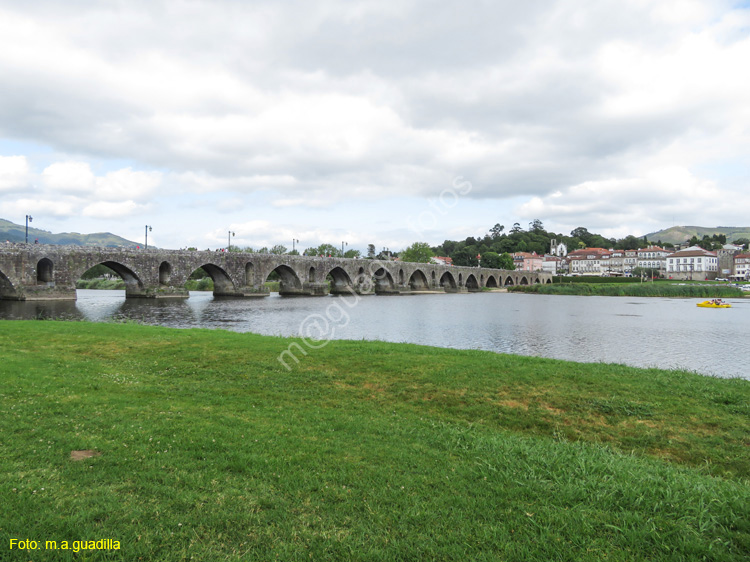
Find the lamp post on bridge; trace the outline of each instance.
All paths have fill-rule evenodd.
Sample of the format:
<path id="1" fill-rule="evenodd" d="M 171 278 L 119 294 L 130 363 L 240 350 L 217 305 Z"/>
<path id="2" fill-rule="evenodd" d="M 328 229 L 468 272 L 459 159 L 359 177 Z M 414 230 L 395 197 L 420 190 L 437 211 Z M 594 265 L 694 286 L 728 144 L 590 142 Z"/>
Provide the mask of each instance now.
<path id="1" fill-rule="evenodd" d="M 146 225 L 145 228 L 145 245 L 144 249 L 146 249 L 147 251 L 148 245 L 148 232 L 151 231 L 152 231 L 152 227 L 148 225 Z"/>
<path id="2" fill-rule="evenodd" d="M 28 243 L 28 224 L 33 221 L 33 217 L 29 215 L 26 215 L 26 228 L 25 241 L 27 245 Z"/>
<path id="3" fill-rule="evenodd" d="M 292 242 L 293 246 L 292 254 L 294 254 L 295 250 L 295 243 L 299 243 L 299 240 L 293 238 Z"/>
<path id="4" fill-rule="evenodd" d="M 228 231 L 228 241 L 227 252 L 230 252 L 231 250 L 231 237 L 235 236 L 235 232 L 231 231 Z"/>
<path id="5" fill-rule="evenodd" d="M 348 242 L 346 242 L 342 241 L 342 246 L 341 250 L 342 258 L 344 257 L 344 247 L 345 245 L 348 246 Z"/>

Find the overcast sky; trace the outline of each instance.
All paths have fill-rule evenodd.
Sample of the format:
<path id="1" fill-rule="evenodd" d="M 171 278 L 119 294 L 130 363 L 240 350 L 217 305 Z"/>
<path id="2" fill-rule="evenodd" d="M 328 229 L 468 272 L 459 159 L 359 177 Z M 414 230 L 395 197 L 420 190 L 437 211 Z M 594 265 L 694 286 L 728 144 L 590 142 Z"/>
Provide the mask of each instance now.
<path id="1" fill-rule="evenodd" d="M 565 233 L 579 226 L 609 236 L 641 235 L 674 225 L 750 226 L 750 3 L 725 0 L 466 0 L 108 1 L 68 0 L 0 1 L 0 217 L 20 224 L 31 213 L 36 227 L 52 231 L 111 232 L 140 242 L 146 224 L 154 227 L 148 241 L 165 248 L 226 246 L 228 230 L 236 233 L 233 244 L 254 246 L 298 243 L 304 248 L 326 242 L 364 250 L 368 243 L 398 251 L 415 241 L 437 242 L 485 234 L 496 222 L 509 227 L 540 219 L 548 230 Z"/>

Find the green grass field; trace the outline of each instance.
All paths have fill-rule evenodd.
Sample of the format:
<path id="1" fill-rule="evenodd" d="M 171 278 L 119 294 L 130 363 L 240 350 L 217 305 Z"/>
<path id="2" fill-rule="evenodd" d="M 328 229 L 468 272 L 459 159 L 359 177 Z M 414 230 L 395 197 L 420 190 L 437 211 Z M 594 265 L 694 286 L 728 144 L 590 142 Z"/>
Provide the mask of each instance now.
<path id="1" fill-rule="evenodd" d="M 583 283 L 578 281 L 573 283 L 540 284 L 534 285 L 509 287 L 509 291 L 555 295 L 581 295 L 614 296 L 657 297 L 692 298 L 740 298 L 748 295 L 738 288 L 714 283 L 681 283 L 673 281 L 664 281 L 641 283 Z"/>
<path id="2" fill-rule="evenodd" d="M 515 561 L 750 560 L 750 381 L 709 378 L 694 374 L 394 344 L 341 341 L 311 350 L 289 371 L 276 360 L 293 340 L 220 331 L 180 330 L 135 325 L 0 320 L 0 560 L 244 561 L 249 560 L 502 560 Z M 60 550 L 61 541 L 119 540 L 121 550 Z M 10 549 L 10 539 L 39 540 L 37 551 Z M 74 462 L 71 451 L 94 450 L 97 456 Z M 46 549 L 46 540 L 57 541 L 58 550 Z"/>

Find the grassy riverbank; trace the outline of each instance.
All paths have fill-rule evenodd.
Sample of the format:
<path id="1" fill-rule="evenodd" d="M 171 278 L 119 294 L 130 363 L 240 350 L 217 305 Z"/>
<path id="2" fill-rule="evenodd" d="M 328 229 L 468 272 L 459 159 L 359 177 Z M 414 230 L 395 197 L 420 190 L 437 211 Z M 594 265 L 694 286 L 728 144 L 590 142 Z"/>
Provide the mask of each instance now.
<path id="1" fill-rule="evenodd" d="M 702 298 L 731 298 L 744 297 L 746 293 L 735 287 L 731 287 L 721 284 L 694 284 L 659 282 L 633 283 L 628 284 L 618 283 L 607 284 L 603 283 L 578 283 L 541 284 L 509 287 L 509 291 L 555 295 L 582 295 L 615 296 L 658 297 Z"/>
<path id="2" fill-rule="evenodd" d="M 276 360 L 293 340 L 219 331 L 169 329 L 126 324 L 0 321 L 0 503 L 0 560 L 75 560 L 71 551 L 10 552 L 8 538 L 51 540 L 116 539 L 123 546 L 108 557 L 89 552 L 87 560 L 492 560 L 748 560 L 750 554 L 750 381 L 712 379 L 692 374 L 393 344 L 340 341 L 308 352 L 290 372 Z M 97 456 L 80 461 L 69 460 L 72 450 L 96 450 Z"/>
<path id="3" fill-rule="evenodd" d="M 76 289 L 112 290 L 125 290 L 125 282 L 121 279 L 113 279 L 95 278 L 93 279 L 79 279 L 76 283 Z"/>

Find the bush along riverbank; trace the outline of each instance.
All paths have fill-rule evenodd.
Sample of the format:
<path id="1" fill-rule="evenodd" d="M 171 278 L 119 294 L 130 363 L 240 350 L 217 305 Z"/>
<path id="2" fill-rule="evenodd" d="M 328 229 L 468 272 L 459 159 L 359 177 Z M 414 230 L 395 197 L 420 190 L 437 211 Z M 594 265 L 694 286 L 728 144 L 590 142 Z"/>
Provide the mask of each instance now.
<path id="1" fill-rule="evenodd" d="M 571 283 L 525 285 L 508 287 L 509 291 L 553 295 L 582 295 L 615 296 L 658 297 L 705 298 L 730 298 L 743 297 L 747 294 L 738 288 L 715 284 L 681 284 L 662 282 L 632 283 L 628 284 L 616 283 L 612 284 L 594 283 L 589 284 L 577 282 Z"/>
<path id="2" fill-rule="evenodd" d="M 123 280 L 118 278 L 114 279 L 95 278 L 93 279 L 79 279 L 76 283 L 76 289 L 114 290 L 125 290 L 125 284 Z"/>
<path id="3" fill-rule="evenodd" d="M 117 539 L 121 551 L 86 554 L 89 560 L 456 560 L 613 560 L 708 560 L 734 562 L 750 557 L 750 381 L 707 378 L 696 374 L 374 342 L 333 341 L 314 350 L 302 341 L 213 330 L 181 330 L 126 324 L 44 321 L 0 321 L 0 440 L 4 449 L 0 462 L 0 526 L 3 536 L 40 540 Z M 59 550 L 34 553 L 41 560 L 73 559 Z M 6 540 L 0 547 L 0 559 L 20 559 Z M 299 362 L 286 355 L 287 369 L 278 358 L 292 349 Z"/>

